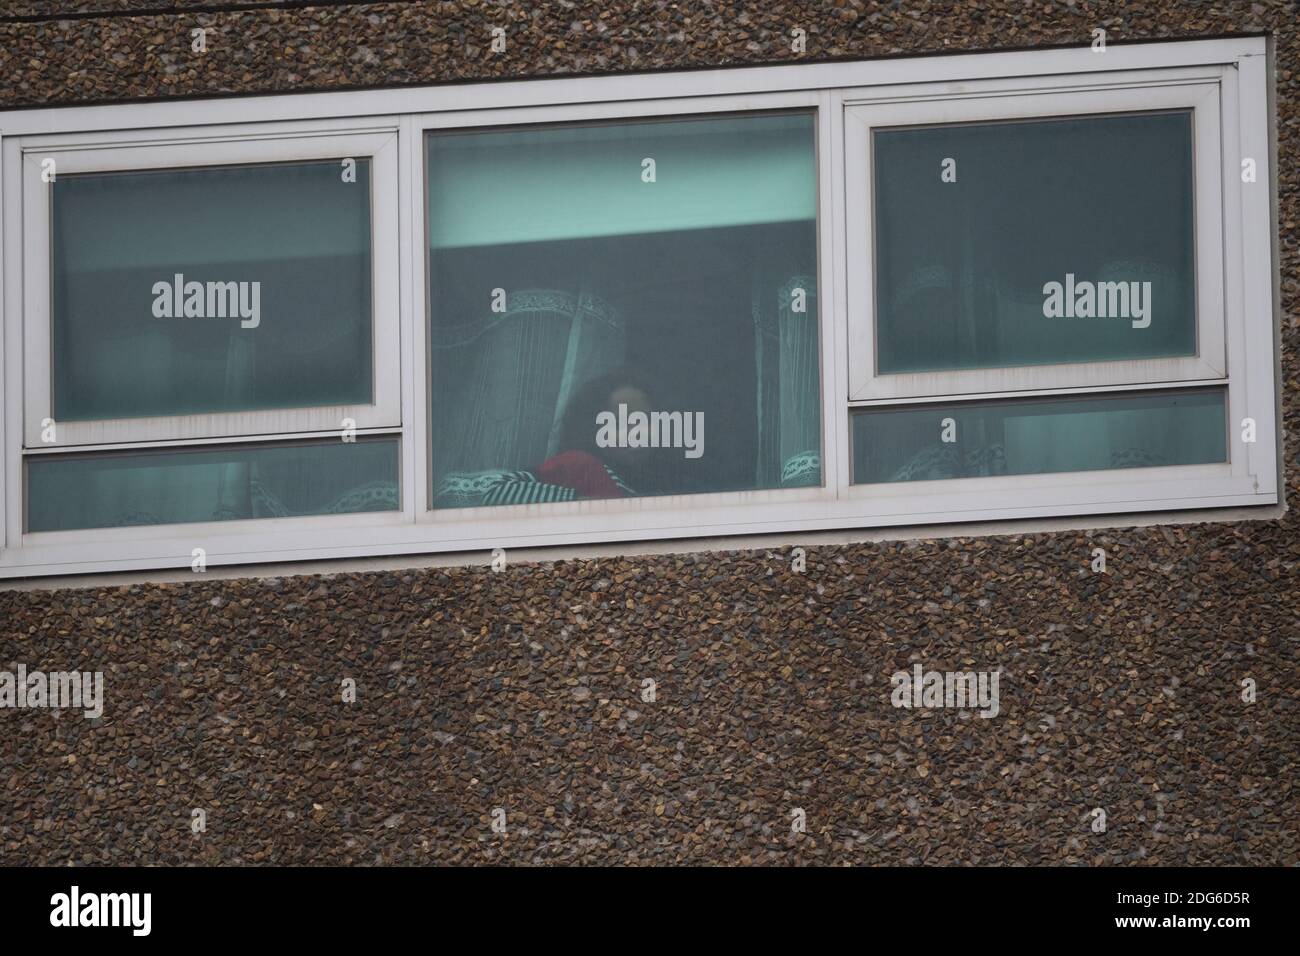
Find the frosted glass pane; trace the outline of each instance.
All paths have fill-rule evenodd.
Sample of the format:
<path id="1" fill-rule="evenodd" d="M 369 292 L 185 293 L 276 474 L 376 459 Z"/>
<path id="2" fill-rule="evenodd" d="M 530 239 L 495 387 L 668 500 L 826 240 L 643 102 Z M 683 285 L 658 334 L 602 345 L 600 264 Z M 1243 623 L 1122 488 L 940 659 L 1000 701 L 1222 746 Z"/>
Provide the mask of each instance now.
<path id="1" fill-rule="evenodd" d="M 873 134 L 875 225 L 877 367 L 881 374 L 1196 355 L 1192 140 L 1190 111 L 880 130 Z"/>
<path id="2" fill-rule="evenodd" d="M 821 485 L 814 119 L 810 113 L 434 134 L 429 137 L 431 450 L 433 507 L 451 508 Z M 643 157 L 656 159 L 654 182 L 643 180 Z"/>
<path id="3" fill-rule="evenodd" d="M 55 420 L 80 421 L 370 403 L 372 399 L 372 349 L 370 179 L 369 160 L 358 159 L 356 182 L 344 182 L 339 161 L 60 176 L 53 185 L 52 356 L 53 407 Z"/>
<path id="4" fill-rule="evenodd" d="M 1215 389 L 1069 399 L 1019 400 L 863 410 L 852 413 L 854 484 L 1214 463 L 1227 461 L 1225 390 Z"/>
<path id="5" fill-rule="evenodd" d="M 395 510 L 399 509 L 398 480 L 399 440 L 384 438 L 345 442 L 338 440 L 247 446 L 223 446 L 150 452 L 103 453 L 74 456 L 31 457 L 27 461 L 27 528 L 30 532 Z"/>

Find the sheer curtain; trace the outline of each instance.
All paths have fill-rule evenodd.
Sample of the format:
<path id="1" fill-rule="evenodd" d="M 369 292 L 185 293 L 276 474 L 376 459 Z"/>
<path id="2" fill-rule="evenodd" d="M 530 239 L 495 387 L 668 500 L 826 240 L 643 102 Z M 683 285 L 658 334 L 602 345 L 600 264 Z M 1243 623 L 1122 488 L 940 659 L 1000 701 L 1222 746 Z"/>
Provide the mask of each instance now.
<path id="1" fill-rule="evenodd" d="M 435 497 L 472 502 L 480 474 L 534 468 L 556 451 L 560 422 L 573 388 L 622 362 L 625 343 L 622 317 L 606 302 L 592 292 L 533 289 L 509 293 L 505 312 L 473 316 L 465 322 L 431 329 L 437 375 L 433 384 L 433 408 Z"/>
<path id="2" fill-rule="evenodd" d="M 819 362 L 816 281 L 811 274 L 796 274 L 778 285 L 767 277 L 783 273 L 762 271 L 755 274 L 754 308 L 758 391 L 756 402 L 758 438 L 755 472 L 758 487 L 792 487 L 821 484 Z"/>

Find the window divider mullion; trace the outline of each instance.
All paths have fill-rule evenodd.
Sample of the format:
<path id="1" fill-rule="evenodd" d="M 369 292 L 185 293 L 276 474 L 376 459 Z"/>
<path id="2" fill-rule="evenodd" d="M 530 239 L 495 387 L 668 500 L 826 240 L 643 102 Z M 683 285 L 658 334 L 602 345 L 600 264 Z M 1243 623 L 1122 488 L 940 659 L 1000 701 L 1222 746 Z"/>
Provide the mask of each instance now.
<path id="1" fill-rule="evenodd" d="M 426 479 L 425 470 L 427 440 L 423 425 L 424 416 L 416 413 L 424 404 L 425 391 L 418 387 L 425 364 L 422 360 L 422 336 L 418 335 L 417 305 L 422 307 L 423 296 L 415 294 L 424 274 L 418 253 L 420 248 L 418 222 L 422 217 L 422 172 L 419 157 L 420 132 L 415 116 L 408 114 L 399 117 L 397 174 L 398 184 L 399 312 L 396 333 L 399 337 L 400 373 L 400 405 L 402 464 L 400 502 L 411 523 L 416 523 L 425 504 L 425 493 L 421 490 Z"/>

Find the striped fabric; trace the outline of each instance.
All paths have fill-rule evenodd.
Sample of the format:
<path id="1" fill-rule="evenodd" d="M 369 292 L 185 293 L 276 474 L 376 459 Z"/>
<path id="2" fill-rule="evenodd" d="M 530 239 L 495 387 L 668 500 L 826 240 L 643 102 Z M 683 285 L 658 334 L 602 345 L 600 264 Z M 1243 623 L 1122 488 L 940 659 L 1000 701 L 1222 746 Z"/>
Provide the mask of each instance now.
<path id="1" fill-rule="evenodd" d="M 622 480 L 615 472 L 606 465 L 605 469 L 610 478 L 621 490 L 625 496 L 632 497 L 638 497 L 637 493 L 625 483 Z"/>
<path id="2" fill-rule="evenodd" d="M 484 492 L 482 505 L 501 505 L 547 503 L 578 500 L 574 489 L 541 481 L 531 472 L 522 470 L 502 473 L 499 479 Z M 612 481 L 629 497 L 636 495 L 606 464 L 605 469 Z"/>
<path id="3" fill-rule="evenodd" d="M 573 489 L 541 482 L 529 471 L 516 471 L 506 473 L 483 495 L 482 505 L 498 505 L 544 503 L 575 500 L 576 494 Z"/>

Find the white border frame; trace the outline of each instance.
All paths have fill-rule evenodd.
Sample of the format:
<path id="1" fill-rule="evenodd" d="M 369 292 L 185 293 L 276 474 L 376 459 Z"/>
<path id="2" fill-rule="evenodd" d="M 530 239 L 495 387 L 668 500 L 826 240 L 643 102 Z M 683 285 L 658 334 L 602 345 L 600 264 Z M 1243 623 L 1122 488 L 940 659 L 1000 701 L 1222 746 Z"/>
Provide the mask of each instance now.
<path id="1" fill-rule="evenodd" d="M 4 326 L 1 492 L 6 517 L 0 577 L 189 567 L 191 547 L 206 547 L 209 566 L 220 565 L 723 536 L 1277 504 L 1278 498 L 1275 263 L 1266 39 L 1240 38 L 1110 46 L 1103 55 L 1079 48 L 935 56 L 873 61 L 485 83 L 404 89 L 143 103 L 0 112 L 2 269 Z M 1001 80 L 1023 86 L 1026 77 L 1095 76 L 1101 82 L 1116 71 L 1222 67 L 1224 157 L 1224 249 L 1232 464 L 935 482 L 853 488 L 848 483 L 848 402 L 825 399 L 823 488 L 781 492 L 781 500 L 759 498 L 769 492 L 662 499 L 641 499 L 505 509 L 482 509 L 478 521 L 426 519 L 425 414 L 414 361 L 401 362 L 404 417 L 402 513 L 359 515 L 30 535 L 22 534 L 22 262 L 25 246 L 15 137 L 47 137 L 69 130 L 147 136 L 151 130 L 241 124 L 249 131 L 310 117 L 362 125 L 374 117 L 399 117 L 402 190 L 400 249 L 404 357 L 422 352 L 423 271 L 414 234 L 424 218 L 420 191 L 413 192 L 422 151 L 416 117 L 476 112 L 476 125 L 487 124 L 494 111 L 545 107 L 566 122 L 584 111 L 616 117 L 645 115 L 675 99 L 697 114 L 728 97 L 743 110 L 773 109 L 774 93 L 800 93 L 818 104 L 821 340 L 824 396 L 847 396 L 847 281 L 844 244 L 845 202 L 842 114 L 846 91 L 920 83 L 935 96 L 961 96 L 971 82 Z M 1244 187 L 1232 173 L 1243 155 L 1257 159 L 1258 183 Z M 1258 423 L 1259 442 L 1243 446 L 1235 423 L 1248 414 Z"/>
<path id="2" fill-rule="evenodd" d="M 25 445 L 29 450 L 50 450 L 121 443 L 277 435 L 296 432 L 341 432 L 343 419 L 352 418 L 358 428 L 401 427 L 401 404 L 397 378 L 387 373 L 400 363 L 399 312 L 397 132 L 395 121 L 389 131 L 347 131 L 336 124 L 291 126 L 253 132 L 239 127 L 195 132 L 181 129 L 158 130 L 146 137 L 111 134 L 41 138 L 19 142 L 23 172 L 24 271 Z M 58 177 L 88 173 L 264 164 L 363 157 L 371 161 L 372 349 L 373 402 L 364 404 L 90 421 L 56 421 L 55 442 L 43 442 L 41 421 L 53 418 L 51 380 L 50 239 L 51 195 L 41 176 L 41 164 L 48 156 L 55 159 Z"/>
<path id="3" fill-rule="evenodd" d="M 1002 81 L 970 85 L 961 96 L 938 99 L 924 89 L 854 91 L 845 97 L 846 209 L 862 211 L 847 217 L 847 261 L 857 264 L 849 283 L 849 336 L 850 400 L 855 402 L 906 397 L 941 397 L 1050 388 L 1094 387 L 1225 378 L 1222 192 L 1222 126 L 1220 116 L 1221 67 L 1211 81 L 1204 70 L 1121 74 L 1104 86 L 1068 77 L 1015 86 Z M 1196 356 L 881 374 L 876 366 L 873 211 L 873 134 L 876 130 L 1176 110 L 1189 108 L 1193 113 L 1196 305 Z"/>

